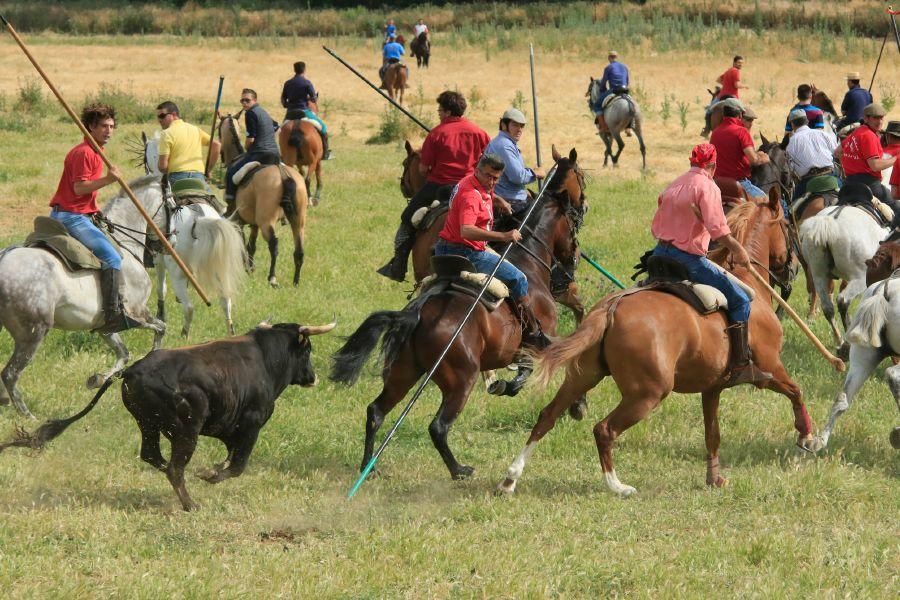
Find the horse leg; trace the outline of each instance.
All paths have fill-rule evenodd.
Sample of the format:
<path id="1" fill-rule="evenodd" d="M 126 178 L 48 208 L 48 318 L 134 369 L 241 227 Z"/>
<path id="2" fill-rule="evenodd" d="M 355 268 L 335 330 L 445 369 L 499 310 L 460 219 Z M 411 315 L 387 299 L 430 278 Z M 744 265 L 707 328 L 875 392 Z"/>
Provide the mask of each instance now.
<path id="1" fill-rule="evenodd" d="M 850 348 L 850 361 L 849 370 L 841 391 L 834 400 L 827 423 L 822 430 L 806 448 L 816 453 L 826 447 L 838 417 L 848 410 L 853 400 L 872 373 L 885 356 L 881 349 L 855 345 Z M 892 392 L 894 392 L 894 386 L 889 382 Z M 887 369 L 891 371 L 894 367 Z"/>
<path id="2" fill-rule="evenodd" d="M 769 372 L 773 375 L 773 379 L 767 382 L 763 387 L 779 393 L 787 397 L 791 402 L 794 415 L 794 426 L 798 433 L 798 446 L 804 450 L 809 450 L 813 441 L 812 422 L 802 398 L 802 392 L 800 388 L 790 377 L 777 355 L 775 365 L 770 365 L 768 361 L 762 358 L 759 362 L 760 368 Z"/>
<path id="3" fill-rule="evenodd" d="M 219 300 L 225 319 L 228 335 L 233 336 L 235 335 L 235 329 L 232 316 L 232 299 L 223 297 L 219 299 Z"/>
<path id="4" fill-rule="evenodd" d="M 270 267 L 268 275 L 268 281 L 272 288 L 279 288 L 275 274 L 275 269 L 278 253 L 278 240 L 273 224 L 267 224 L 261 227 L 263 239 L 267 242 L 270 255 Z"/>
<path id="5" fill-rule="evenodd" d="M 607 132 L 601 133 L 601 137 L 605 145 L 604 159 L 603 166 L 606 167 L 608 163 L 608 161 L 612 156 L 612 150 L 611 146 L 612 140 L 611 135 Z"/>
<path id="6" fill-rule="evenodd" d="M 383 389 L 373 402 L 368 405 L 367 410 L 365 433 L 364 453 L 360 468 L 360 472 L 364 469 L 371 459 L 374 452 L 375 435 L 380 428 L 386 415 L 401 401 L 423 373 L 415 364 L 410 351 L 406 349 L 390 367 L 385 377 Z"/>
<path id="7" fill-rule="evenodd" d="M 181 332 L 182 337 L 188 337 L 190 330 L 194 313 L 194 308 L 188 292 L 188 284 L 186 276 L 179 269 L 174 271 L 172 276 L 173 290 L 178 301 L 182 305 L 183 319 L 183 324 Z"/>
<path id="8" fill-rule="evenodd" d="M 836 346 L 840 347 L 843 342 L 843 338 L 837 327 L 835 320 L 835 307 L 831 296 L 828 291 L 828 285 L 831 280 L 829 274 L 822 275 L 814 273 L 814 286 L 822 308 L 823 315 L 827 321 L 831 329 Z"/>
<path id="9" fill-rule="evenodd" d="M 477 380 L 479 371 L 478 365 L 471 361 L 467 364 L 462 364 L 462 361 L 454 361 L 453 365 L 445 362 L 446 367 L 435 374 L 435 382 L 442 391 L 442 402 L 436 414 L 429 427 L 429 433 L 433 443 L 451 474 L 452 480 L 468 479 L 474 472 L 474 468 L 470 466 L 461 464 L 457 461 L 448 444 L 447 439 L 450 429 L 458 416 L 462 411 Z"/>
<path id="10" fill-rule="evenodd" d="M 299 277 L 305 258 L 303 243 L 305 227 L 295 217 L 291 222 L 294 246 L 293 257 L 294 266 L 293 283 L 295 287 L 299 285 Z"/>
<path id="11" fill-rule="evenodd" d="M 612 446 L 615 439 L 630 427 L 644 419 L 661 402 L 661 397 L 644 393 L 644 395 L 623 395 L 621 401 L 606 418 L 596 424 L 593 431 L 599 455 L 605 482 L 609 490 L 621 497 L 627 497 L 632 495 L 637 491 L 634 487 L 621 483 L 616 474 L 612 457 Z"/>
<path id="12" fill-rule="evenodd" d="M 866 287 L 864 273 L 862 278 L 858 278 L 851 280 L 848 284 L 838 295 L 837 304 L 839 313 L 844 331 L 846 332 L 849 327 L 848 310 L 853 299 L 865 291 Z M 849 346 L 848 342 L 844 341 L 838 351 L 838 355 L 845 360 L 849 357 Z"/>
<path id="13" fill-rule="evenodd" d="M 13 404 L 20 414 L 31 419 L 35 418 L 24 403 L 23 395 L 17 384 L 22 372 L 31 361 L 50 328 L 49 323 L 43 322 L 34 324 L 26 329 L 22 325 L 13 329 L 7 326 L 14 339 L 14 349 L 10 359 L 0 375 L 4 387 Z"/>
<path id="14" fill-rule="evenodd" d="M 637 125 L 634 131 L 639 143 L 639 147 L 642 157 L 642 169 L 646 169 L 646 147 L 643 139 L 640 125 Z"/>
<path id="15" fill-rule="evenodd" d="M 259 227 L 256 225 L 251 225 L 250 230 L 250 235 L 246 245 L 249 266 L 248 270 L 252 272 L 254 270 L 255 264 L 254 258 L 255 256 L 257 239 L 259 231 Z"/>
<path id="16" fill-rule="evenodd" d="M 706 482 L 707 486 L 722 487 L 727 484 L 727 480 L 719 474 L 719 458 L 718 454 L 720 443 L 720 433 L 718 412 L 719 408 L 721 390 L 702 392 L 702 401 L 704 417 L 705 440 L 707 452 L 707 467 Z"/>
<path id="17" fill-rule="evenodd" d="M 321 199 L 321 195 L 323 187 L 322 178 L 322 160 L 317 160 L 315 167 L 315 171 L 316 187 L 315 192 L 313 197 L 314 199 L 313 206 L 318 206 Z"/>
<path id="18" fill-rule="evenodd" d="M 168 267 L 163 257 L 158 257 L 162 260 L 163 264 L 157 264 L 156 268 L 157 286 L 156 292 L 157 298 L 157 318 L 164 322 L 166 321 L 165 298 L 167 292 L 166 277 L 166 272 Z"/>
<path id="19" fill-rule="evenodd" d="M 624 148 L 624 142 L 621 136 L 621 132 L 615 132 L 614 138 L 617 144 L 617 151 L 612 158 L 613 166 L 617 167 L 619 158 Z"/>
<path id="20" fill-rule="evenodd" d="M 113 366 L 109 370 L 94 374 L 88 378 L 86 385 L 88 389 L 94 389 L 98 388 L 110 378 L 123 369 L 125 365 L 129 361 L 130 357 L 128 350 L 118 333 L 101 335 L 101 340 L 116 354 L 116 360 Z"/>
<path id="21" fill-rule="evenodd" d="M 591 389 L 601 381 L 605 374 L 597 369 L 588 367 L 580 370 L 571 369 L 567 372 L 564 382 L 550 403 L 542 410 L 525 446 L 507 470 L 506 478 L 498 485 L 497 492 L 509 494 L 514 492 L 518 481 L 531 454 L 539 441 L 552 429 L 563 412 L 572 407 Z"/>

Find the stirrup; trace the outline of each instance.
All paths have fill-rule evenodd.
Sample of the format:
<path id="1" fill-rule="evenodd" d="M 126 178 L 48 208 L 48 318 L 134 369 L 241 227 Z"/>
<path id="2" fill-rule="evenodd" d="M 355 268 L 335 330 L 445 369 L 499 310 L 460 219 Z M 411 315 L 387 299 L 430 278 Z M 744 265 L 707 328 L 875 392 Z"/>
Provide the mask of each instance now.
<path id="1" fill-rule="evenodd" d="M 732 367 L 729 377 L 724 386 L 726 388 L 744 384 L 752 384 L 763 383 L 773 380 L 773 375 L 760 369 L 751 361 L 744 365 Z"/>
<path id="2" fill-rule="evenodd" d="M 130 317 L 122 311 L 107 319 L 105 323 L 99 327 L 92 331 L 100 334 L 111 334 L 121 332 L 127 330 L 142 327 L 142 323 Z"/>

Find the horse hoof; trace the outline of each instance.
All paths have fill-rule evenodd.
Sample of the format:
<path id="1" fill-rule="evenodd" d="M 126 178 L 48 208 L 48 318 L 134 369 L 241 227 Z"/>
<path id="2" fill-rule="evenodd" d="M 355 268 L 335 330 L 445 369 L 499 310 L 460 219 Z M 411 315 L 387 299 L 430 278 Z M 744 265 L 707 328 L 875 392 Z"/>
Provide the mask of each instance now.
<path id="1" fill-rule="evenodd" d="M 487 391 L 490 395 L 494 395 L 501 396 L 505 394 L 507 382 L 504 380 L 497 380 L 488 385 Z"/>
<path id="2" fill-rule="evenodd" d="M 637 492 L 636 488 L 626 485 L 621 485 L 620 489 L 616 490 L 616 494 L 621 498 L 628 498 L 636 494 Z"/>
<path id="3" fill-rule="evenodd" d="M 277 289 L 280 287 L 277 281 L 273 279 L 272 278 L 269 282 L 270 286 L 275 289 Z"/>
<path id="4" fill-rule="evenodd" d="M 97 373 L 89 377 L 86 383 L 86 387 L 89 389 L 96 389 L 100 387 L 106 380 L 101 374 Z"/>
<path id="5" fill-rule="evenodd" d="M 568 409 L 568 413 L 570 417 L 574 420 L 579 421 L 583 419 L 587 414 L 587 406 L 585 398 L 580 398 L 575 404 L 571 405 Z"/>
<path id="6" fill-rule="evenodd" d="M 464 480 L 470 478 L 473 474 L 475 470 L 474 468 L 466 465 L 460 465 L 454 473 L 452 473 L 452 478 L 455 480 Z"/>
<path id="7" fill-rule="evenodd" d="M 495 490 L 495 496 L 511 496 L 514 494 L 516 486 L 516 481 L 511 479 L 507 478 L 498 485 Z"/>
<path id="8" fill-rule="evenodd" d="M 189 330 L 185 328 L 184 327 L 181 331 L 181 335 L 183 338 L 187 338 L 189 335 Z"/>
<path id="9" fill-rule="evenodd" d="M 825 449 L 826 445 L 824 439 L 820 436 L 815 436 L 815 437 L 804 439 L 800 439 L 798 442 L 798 446 L 803 450 L 810 453 L 816 453 Z"/>
<path id="10" fill-rule="evenodd" d="M 900 427 L 895 427 L 890 434 L 890 441 L 892 448 L 900 450 Z"/>

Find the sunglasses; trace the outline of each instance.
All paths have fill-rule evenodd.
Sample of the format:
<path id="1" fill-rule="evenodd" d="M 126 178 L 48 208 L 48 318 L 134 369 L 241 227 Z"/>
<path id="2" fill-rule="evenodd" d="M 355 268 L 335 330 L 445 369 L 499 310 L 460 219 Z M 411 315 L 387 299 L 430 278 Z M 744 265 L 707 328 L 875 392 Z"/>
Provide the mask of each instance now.
<path id="1" fill-rule="evenodd" d="M 166 117 L 172 113 L 159 113 L 161 114 L 157 114 L 156 116 L 158 120 L 162 120 Z"/>
<path id="2" fill-rule="evenodd" d="M 246 104 L 251 102 L 252 100 L 253 99 L 245 98 L 241 98 L 240 101 L 241 104 Z"/>

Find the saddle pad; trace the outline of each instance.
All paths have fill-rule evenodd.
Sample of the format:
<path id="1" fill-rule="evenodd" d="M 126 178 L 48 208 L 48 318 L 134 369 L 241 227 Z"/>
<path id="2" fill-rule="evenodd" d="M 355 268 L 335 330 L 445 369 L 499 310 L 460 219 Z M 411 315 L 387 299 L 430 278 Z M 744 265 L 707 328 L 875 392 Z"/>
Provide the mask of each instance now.
<path id="1" fill-rule="evenodd" d="M 608 105 L 616 99 L 620 97 L 626 99 L 626 101 L 630 99 L 630 95 L 623 93 L 614 93 L 608 95 L 603 101 L 601 105 L 601 109 L 606 109 Z"/>
<path id="2" fill-rule="evenodd" d="M 487 274 L 462 272 L 459 277 L 439 277 L 435 275 L 430 275 L 421 281 L 419 285 L 420 296 L 426 294 L 436 294 L 445 291 L 453 291 L 477 298 Z M 481 304 L 490 312 L 496 310 L 508 295 L 508 288 L 499 280 L 493 279 L 480 300 Z M 475 279 L 480 279 L 480 283 L 474 283 Z M 502 295 L 497 296 L 494 291 Z"/>
<path id="3" fill-rule="evenodd" d="M 437 200 L 434 200 L 430 206 L 425 206 L 418 209 L 414 212 L 411 218 L 411 223 L 415 228 L 419 228 L 420 225 L 429 211 L 438 207 L 441 203 Z"/>
<path id="4" fill-rule="evenodd" d="M 255 170 L 261 167 L 261 163 L 257 161 L 252 161 L 247 163 L 242 167 L 232 176 L 232 180 L 235 185 L 239 186 L 245 177 L 247 177 L 250 172 Z M 249 182 L 249 177 L 247 179 Z"/>
<path id="5" fill-rule="evenodd" d="M 727 310 L 727 301 L 720 291 L 710 286 L 692 283 L 688 281 L 676 282 L 654 281 L 649 283 L 643 282 L 638 286 L 644 290 L 653 290 L 668 293 L 679 298 L 688 304 L 701 315 L 707 315 L 720 310 Z"/>
<path id="6" fill-rule="evenodd" d="M 322 127 L 320 123 L 319 122 L 309 118 L 304 118 L 300 120 L 307 123 L 311 124 L 320 134 L 322 131 Z"/>
<path id="7" fill-rule="evenodd" d="M 24 246 L 39 248 L 49 251 L 60 259 L 69 271 L 75 271 L 89 269 L 99 270 L 103 263 L 83 244 L 69 235 L 63 225 L 50 217 L 39 216 L 34 218 L 34 231 L 27 236 Z"/>

